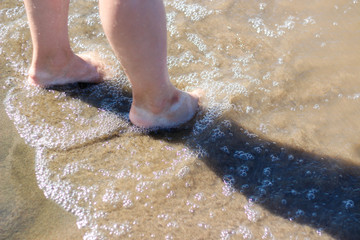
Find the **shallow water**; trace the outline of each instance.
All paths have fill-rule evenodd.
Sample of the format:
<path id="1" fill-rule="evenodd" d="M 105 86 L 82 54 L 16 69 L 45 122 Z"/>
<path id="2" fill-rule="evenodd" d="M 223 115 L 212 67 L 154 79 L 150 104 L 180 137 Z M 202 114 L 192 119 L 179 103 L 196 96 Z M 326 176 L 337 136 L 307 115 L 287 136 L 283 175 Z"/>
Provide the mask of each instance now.
<path id="1" fill-rule="evenodd" d="M 68 238 L 101 239 L 134 238 L 143 239 L 360 239 L 360 120 L 360 67 L 360 3 L 356 0 L 320 1 L 206 1 L 174 0 L 165 1 L 168 24 L 168 63 L 173 83 L 180 89 L 189 90 L 200 87 L 207 90 L 201 111 L 194 120 L 180 131 L 150 133 L 142 132 L 129 124 L 128 112 L 131 101 L 131 88 L 112 52 L 101 29 L 96 1 L 72 1 L 69 19 L 71 42 L 75 52 L 98 51 L 114 70 L 114 77 L 99 85 L 43 90 L 28 86 L 24 80 L 31 54 L 30 36 L 22 2 L 4 1 L 0 10 L 1 26 L 0 42 L 2 91 L 5 96 L 4 107 L 13 124 L 5 121 L 1 131 L 4 144 L 1 148 L 3 179 L 18 192 L 7 188 L 1 189 L 2 215 L 0 238 L 46 239 L 50 236 L 68 236 L 66 231 L 71 228 L 74 235 Z M 20 169 L 26 175 L 35 175 L 37 180 L 21 189 L 23 179 L 14 175 Z M 35 192 L 39 189 L 57 205 L 52 205 L 38 193 L 31 199 L 25 193 L 30 189 Z M 22 208 L 29 218 L 13 217 L 17 206 L 27 206 L 26 200 L 33 206 Z M 11 125 L 34 151 L 23 145 Z M 76 226 L 66 214 L 60 208 L 76 217 Z M 24 170 L 20 158 L 30 159 Z M 60 216 L 58 222 L 48 221 L 51 216 Z M 56 227 L 60 223 L 68 222 L 67 228 Z M 46 225 L 47 231 L 34 225 Z M 47 209 L 43 207 L 43 202 L 50 205 Z M 36 217 L 40 213 L 48 217 Z"/>

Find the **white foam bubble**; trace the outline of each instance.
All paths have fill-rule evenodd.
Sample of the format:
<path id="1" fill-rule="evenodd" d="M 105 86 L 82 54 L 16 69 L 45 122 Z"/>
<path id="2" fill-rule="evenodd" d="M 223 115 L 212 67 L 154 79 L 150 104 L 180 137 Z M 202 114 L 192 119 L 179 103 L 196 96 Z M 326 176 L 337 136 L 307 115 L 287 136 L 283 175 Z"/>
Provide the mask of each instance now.
<path id="1" fill-rule="evenodd" d="M 274 25 L 269 27 L 264 21 L 265 20 L 259 17 L 249 18 L 248 22 L 252 24 L 252 26 L 256 31 L 259 34 L 263 34 L 268 37 L 275 38 L 277 38 L 284 35 L 287 32 L 284 30 L 292 30 L 295 26 L 295 17 L 290 15 L 287 18 L 283 23 L 274 24 Z"/>
<path id="2" fill-rule="evenodd" d="M 16 88 L 10 89 L 4 102 L 8 116 L 12 119 L 19 133 L 29 145 L 36 147 L 59 148 L 64 149 L 80 145 L 93 140 L 108 136 L 128 127 L 130 123 L 120 116 L 109 111 L 101 110 L 94 108 L 79 100 L 66 97 L 64 93 L 49 92 L 28 86 L 20 89 Z"/>
<path id="3" fill-rule="evenodd" d="M 172 1 L 165 1 L 165 6 L 170 6 L 183 13 L 187 17 L 188 17 L 193 21 L 198 21 L 204 18 L 209 15 L 213 14 L 214 12 L 213 10 L 209 10 L 205 7 L 198 4 L 188 4 L 186 0 L 174 0 Z"/>

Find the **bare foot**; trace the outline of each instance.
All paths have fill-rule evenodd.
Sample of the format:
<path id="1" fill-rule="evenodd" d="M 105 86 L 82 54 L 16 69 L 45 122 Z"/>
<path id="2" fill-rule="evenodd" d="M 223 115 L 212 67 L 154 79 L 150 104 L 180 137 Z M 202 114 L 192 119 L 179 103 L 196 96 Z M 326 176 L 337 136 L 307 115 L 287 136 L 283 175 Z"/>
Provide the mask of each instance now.
<path id="1" fill-rule="evenodd" d="M 69 61 L 65 62 L 65 64 L 52 63 L 56 61 L 49 61 L 52 65 L 47 66 L 43 67 L 37 67 L 31 66 L 29 73 L 28 81 L 30 84 L 42 87 L 47 87 L 55 85 L 61 85 L 79 82 L 93 83 L 97 83 L 102 82 L 106 71 L 105 66 L 102 62 L 100 58 L 94 53 L 86 53 L 88 54 L 78 55 L 73 54 Z"/>
<path id="2" fill-rule="evenodd" d="M 130 120 L 134 125 L 145 128 L 169 128 L 178 126 L 190 120 L 195 114 L 198 108 L 199 100 L 202 94 L 202 90 L 196 90 L 189 93 L 178 90 L 176 90 L 173 97 L 171 98 L 166 107 L 164 107 L 162 111 L 158 113 L 155 113 L 149 109 L 142 108 L 138 107 L 133 104 L 130 110 Z"/>

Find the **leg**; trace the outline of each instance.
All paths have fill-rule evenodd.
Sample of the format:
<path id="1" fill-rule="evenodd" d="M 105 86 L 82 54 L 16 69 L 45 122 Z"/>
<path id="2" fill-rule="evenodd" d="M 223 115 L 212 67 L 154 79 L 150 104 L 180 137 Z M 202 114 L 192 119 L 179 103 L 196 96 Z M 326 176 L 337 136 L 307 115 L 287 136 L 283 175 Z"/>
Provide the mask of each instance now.
<path id="1" fill-rule="evenodd" d="M 162 0 L 100 0 L 100 15 L 105 33 L 115 53 L 119 59 L 132 85 L 133 97 L 133 101 L 130 113 L 130 120 L 136 125 L 143 127 L 171 127 L 188 121 L 195 113 L 198 106 L 198 98 L 197 93 L 185 93 L 175 88 L 170 82 L 167 67 L 167 48 L 166 19 L 165 12 Z"/>
<path id="2" fill-rule="evenodd" d="M 32 63 L 30 68 L 28 81 L 32 84 L 40 86 L 46 86 L 60 84 L 64 84 L 81 81 L 86 82 L 98 82 L 102 78 L 98 72 L 98 65 L 90 60 L 78 56 L 74 54 L 70 47 L 68 32 L 68 16 L 69 0 L 24 0 L 29 23 L 33 47 L 33 54 Z"/>

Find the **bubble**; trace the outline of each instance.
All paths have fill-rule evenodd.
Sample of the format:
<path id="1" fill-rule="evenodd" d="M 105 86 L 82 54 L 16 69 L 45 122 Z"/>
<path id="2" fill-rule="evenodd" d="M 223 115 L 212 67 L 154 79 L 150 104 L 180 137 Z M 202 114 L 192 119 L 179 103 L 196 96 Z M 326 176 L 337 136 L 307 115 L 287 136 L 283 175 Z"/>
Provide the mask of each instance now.
<path id="1" fill-rule="evenodd" d="M 262 237 L 262 239 L 273 239 L 271 240 L 275 239 L 275 238 L 272 233 L 269 227 L 264 227 L 264 233 Z"/>
<path id="2" fill-rule="evenodd" d="M 296 211 L 296 217 L 300 217 L 305 215 L 305 212 L 303 210 L 299 209 Z"/>
<path id="3" fill-rule="evenodd" d="M 262 187 L 258 187 L 256 190 L 256 191 L 259 197 L 260 195 L 261 197 L 265 195 L 266 195 L 267 191 Z"/>
<path id="4" fill-rule="evenodd" d="M 221 128 L 219 127 L 217 128 L 216 128 L 212 130 L 211 139 L 214 143 L 216 140 L 225 136 L 225 133 L 219 129 Z"/>
<path id="5" fill-rule="evenodd" d="M 206 229 L 210 229 L 212 227 L 210 225 L 202 222 L 201 222 L 197 224 L 198 226 L 198 227 Z"/>
<path id="6" fill-rule="evenodd" d="M 176 26 L 175 22 L 175 18 L 177 14 L 175 11 L 171 11 L 173 12 L 170 12 L 166 14 L 167 22 L 167 29 L 169 33 L 170 31 L 170 36 L 175 37 L 179 37 L 179 33 Z"/>
<path id="7" fill-rule="evenodd" d="M 174 195 L 176 195 L 174 191 L 170 191 L 166 196 L 166 198 L 171 198 L 176 196 Z"/>
<path id="8" fill-rule="evenodd" d="M 271 168 L 269 167 L 265 168 L 264 167 L 263 173 L 265 176 L 269 177 L 271 173 Z"/>
<path id="9" fill-rule="evenodd" d="M 204 52 L 207 50 L 207 47 L 201 38 L 196 34 L 187 33 L 186 35 L 187 35 L 189 41 L 193 43 L 199 50 L 199 51 Z"/>
<path id="10" fill-rule="evenodd" d="M 169 214 L 159 214 L 157 217 L 160 219 L 167 220 L 170 218 Z"/>
<path id="11" fill-rule="evenodd" d="M 355 100 L 360 99 L 360 93 L 356 93 L 347 97 L 349 99 Z"/>
<path id="12" fill-rule="evenodd" d="M 246 112 L 247 114 L 252 113 L 254 113 L 254 108 L 253 107 L 247 106 L 246 108 Z"/>
<path id="13" fill-rule="evenodd" d="M 92 13 L 88 15 L 85 19 L 86 24 L 89 26 L 93 26 L 98 24 L 100 19 L 100 17 L 98 11 L 93 13 Z"/>
<path id="14" fill-rule="evenodd" d="M 221 151 L 227 154 L 230 154 L 230 151 L 227 146 L 224 146 L 220 148 Z"/>
<path id="15" fill-rule="evenodd" d="M 231 121 L 227 120 L 223 120 L 221 123 L 221 125 L 227 128 L 231 128 L 232 124 L 231 125 Z"/>
<path id="16" fill-rule="evenodd" d="M 110 235 L 118 236 L 122 236 L 126 234 L 131 232 L 132 227 L 129 222 L 125 221 L 127 222 L 121 223 L 113 223 L 105 224 L 100 227 L 100 229 L 103 229 L 109 232 Z"/>
<path id="17" fill-rule="evenodd" d="M 139 183 L 138 183 L 135 188 L 135 190 L 139 192 L 143 192 L 147 190 L 153 186 L 154 184 L 154 182 L 150 181 L 143 181 Z"/>
<path id="18" fill-rule="evenodd" d="M 259 153 L 263 152 L 262 151 L 261 147 L 255 147 L 254 150 L 255 152 Z"/>
<path id="19" fill-rule="evenodd" d="M 276 38 L 280 37 L 286 33 L 285 30 L 290 30 L 294 28 L 295 26 L 295 17 L 290 15 L 287 18 L 282 24 L 274 24 L 274 26 L 270 27 L 267 26 L 262 18 L 259 17 L 251 18 L 247 21 L 252 24 L 252 26 L 256 31 L 259 35 L 261 33 L 269 37 Z"/>
<path id="20" fill-rule="evenodd" d="M 254 223 L 259 221 L 262 217 L 262 215 L 260 211 L 255 208 L 253 203 L 244 205 L 245 213 L 249 221 Z"/>
<path id="21" fill-rule="evenodd" d="M 206 198 L 204 194 L 205 193 L 200 192 L 200 193 L 195 194 L 194 198 L 198 201 L 202 201 L 207 199 Z"/>
<path id="22" fill-rule="evenodd" d="M 236 192 L 236 189 L 234 187 L 235 182 L 235 178 L 231 175 L 224 175 L 223 177 L 223 181 L 225 184 L 222 188 L 223 192 L 222 192 L 224 196 L 229 196 Z"/>
<path id="23" fill-rule="evenodd" d="M 267 187 L 271 186 L 274 184 L 269 180 L 263 180 L 262 182 L 262 186 Z"/>
<path id="24" fill-rule="evenodd" d="M 342 202 L 345 208 L 345 209 L 349 209 L 354 207 L 355 205 L 354 201 L 349 199 L 350 200 L 346 200 Z"/>
<path id="25" fill-rule="evenodd" d="M 223 240 L 229 240 L 231 235 L 232 235 L 232 232 L 229 230 L 222 230 L 220 234 L 220 239 Z"/>
<path id="26" fill-rule="evenodd" d="M 259 128 L 258 126 L 258 130 L 265 134 L 268 132 L 267 125 L 268 124 L 260 123 Z"/>
<path id="27" fill-rule="evenodd" d="M 82 145 L 95 139 L 114 134 L 121 129 L 126 129 L 129 125 L 128 121 L 109 111 L 105 111 L 99 110 L 84 103 L 77 99 L 66 97 L 65 93 L 57 93 L 54 91 L 47 91 L 28 86 L 23 88 L 15 87 L 9 90 L 5 100 L 6 112 L 15 125 L 19 133 L 30 146 L 37 147 L 58 148 L 65 149 L 76 146 Z M 94 92 L 102 86 L 93 86 Z M 45 101 L 47 107 L 44 108 Z"/>
<path id="28" fill-rule="evenodd" d="M 254 156 L 252 154 L 241 151 L 235 151 L 234 155 L 232 155 L 236 158 L 247 161 L 249 160 L 253 160 L 254 158 Z"/>
<path id="29" fill-rule="evenodd" d="M 188 17 L 193 21 L 198 21 L 204 18 L 209 15 L 213 14 L 214 12 L 213 10 L 209 10 L 202 6 L 198 4 L 187 4 L 186 1 L 180 0 L 176 0 L 172 1 L 165 1 L 165 5 L 173 7 L 179 11 L 183 12 L 184 13 L 186 17 Z"/>
<path id="30" fill-rule="evenodd" d="M 316 21 L 314 20 L 312 16 L 308 16 L 310 17 L 305 18 L 303 22 L 303 25 L 306 25 L 311 24 L 311 25 L 316 23 Z"/>
<path id="31" fill-rule="evenodd" d="M 189 210 L 187 210 L 191 213 L 194 213 L 196 209 L 200 208 L 198 207 L 200 206 L 196 204 L 188 200 L 187 199 L 186 204 L 188 207 L 189 205 Z"/>
<path id="32" fill-rule="evenodd" d="M 312 200 L 315 199 L 315 194 L 311 192 L 308 192 L 306 196 L 308 200 Z"/>
<path id="33" fill-rule="evenodd" d="M 252 239 L 252 233 L 247 227 L 243 226 L 239 226 L 239 227 L 234 229 L 230 229 L 222 230 L 220 234 L 220 239 L 225 240 L 233 239 L 231 237 L 231 236 L 235 235 L 241 235 L 242 239 Z M 234 237 L 237 238 L 239 237 Z"/>
<path id="34" fill-rule="evenodd" d="M 324 230 L 323 228 L 318 228 L 316 231 L 319 236 L 322 236 L 322 234 Z"/>
<path id="35" fill-rule="evenodd" d="M 311 191 L 310 189 L 306 195 L 306 198 L 309 200 L 314 200 L 316 196 L 315 195 L 316 191 L 317 192 L 319 191 L 315 189 L 311 189 Z"/>
<path id="36" fill-rule="evenodd" d="M 195 58 L 190 51 L 185 51 L 185 52 L 179 55 L 178 57 L 174 56 L 168 56 L 167 60 L 169 69 L 178 66 L 184 67 L 188 66 L 192 63 L 197 63 L 198 61 L 199 60 L 195 60 Z M 198 74 L 196 73 L 191 73 L 187 75 L 182 75 L 176 78 L 172 78 L 173 81 L 180 84 L 180 83 L 184 84 L 185 83 L 191 84 L 191 86 L 193 86 L 199 83 L 198 79 L 197 78 Z"/>
<path id="37" fill-rule="evenodd" d="M 320 108 L 319 104 L 315 104 L 313 107 L 313 109 L 317 109 L 316 110 L 320 109 Z"/>
<path id="38" fill-rule="evenodd" d="M 256 196 L 250 196 L 248 201 L 251 206 L 255 205 L 254 204 L 254 203 L 259 202 L 259 198 Z"/>
<path id="39" fill-rule="evenodd" d="M 249 75 L 246 73 L 250 70 L 248 66 L 249 66 L 250 62 L 254 61 L 254 55 L 252 54 L 247 54 L 245 55 L 237 58 L 233 60 L 231 69 L 233 73 L 233 78 L 246 79 L 250 80 L 251 81 L 257 82 L 257 79 L 255 79 L 250 75 Z"/>
<path id="40" fill-rule="evenodd" d="M 170 221 L 172 222 L 169 222 L 166 226 L 170 228 L 170 227 L 173 228 L 179 228 L 179 224 L 175 221 Z"/>
<path id="41" fill-rule="evenodd" d="M 270 156 L 272 162 L 278 161 L 281 159 L 277 156 L 272 154 Z"/>
<path id="42" fill-rule="evenodd" d="M 180 169 L 177 175 L 179 178 L 183 178 L 190 172 L 190 168 L 188 166 L 184 166 L 184 167 Z"/>
<path id="43" fill-rule="evenodd" d="M 244 177 L 246 177 L 248 173 L 249 169 L 249 167 L 245 165 L 243 165 L 241 166 L 236 168 L 236 172 L 239 176 Z"/>
<path id="44" fill-rule="evenodd" d="M 200 75 L 201 79 L 204 80 L 209 80 L 214 79 L 222 75 L 219 73 L 219 69 L 217 68 L 213 68 L 213 70 L 209 71 L 206 70 L 201 72 Z M 225 121 L 227 121 L 226 119 Z"/>
<path id="45" fill-rule="evenodd" d="M 266 3 L 260 3 L 259 5 L 259 9 L 262 10 L 264 10 L 267 5 Z"/>
<path id="46" fill-rule="evenodd" d="M 231 175 L 224 175 L 223 177 L 223 181 L 226 185 L 233 186 L 235 183 L 235 178 Z"/>

